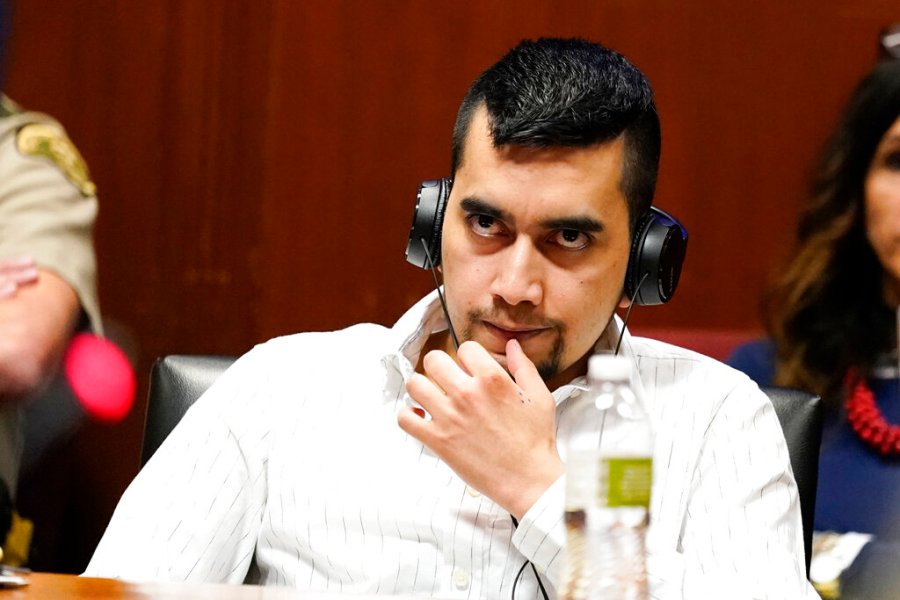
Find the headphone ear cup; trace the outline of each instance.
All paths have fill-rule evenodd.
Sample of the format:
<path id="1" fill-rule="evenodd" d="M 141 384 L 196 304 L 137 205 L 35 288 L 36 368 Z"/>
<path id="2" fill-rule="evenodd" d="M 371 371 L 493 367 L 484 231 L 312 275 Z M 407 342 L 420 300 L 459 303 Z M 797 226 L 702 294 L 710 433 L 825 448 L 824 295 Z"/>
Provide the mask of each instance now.
<path id="1" fill-rule="evenodd" d="M 676 290 L 685 256 L 688 236 L 686 230 L 674 217 L 655 207 L 651 206 L 649 210 L 640 220 L 634 233 L 625 281 L 625 292 L 635 304 L 646 306 L 663 304 L 669 301 Z"/>
<path id="2" fill-rule="evenodd" d="M 427 180 L 422 182 L 418 189 L 417 199 L 406 250 L 406 260 L 414 265 L 426 269 L 439 266 L 441 257 L 441 234 L 445 210 L 452 186 L 452 180 L 448 178 L 442 178 L 438 180 Z M 427 260 L 430 254 L 432 264 Z"/>

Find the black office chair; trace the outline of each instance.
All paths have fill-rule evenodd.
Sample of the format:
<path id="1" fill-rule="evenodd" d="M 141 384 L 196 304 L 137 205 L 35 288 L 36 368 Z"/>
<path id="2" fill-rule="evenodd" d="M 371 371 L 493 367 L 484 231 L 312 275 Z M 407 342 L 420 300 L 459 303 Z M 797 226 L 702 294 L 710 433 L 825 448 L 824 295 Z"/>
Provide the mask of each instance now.
<path id="1" fill-rule="evenodd" d="M 190 407 L 237 358 L 232 356 L 194 355 L 169 355 L 157 359 L 152 367 L 141 457 L 141 468 L 148 461 Z"/>
<path id="2" fill-rule="evenodd" d="M 782 427 L 788 448 L 790 460 L 798 488 L 803 530 L 807 576 L 809 573 L 818 476 L 818 468 L 823 419 L 823 407 L 819 396 L 801 390 L 778 387 L 765 387 L 761 389 L 769 396 Z"/>
<path id="3" fill-rule="evenodd" d="M 158 359 L 152 368 L 141 462 L 143 466 L 193 403 L 236 358 L 228 356 L 170 355 Z M 823 414 L 819 397 L 799 390 L 775 387 L 762 388 L 771 400 L 785 435 L 792 466 L 799 490 L 807 572 L 809 567 L 818 474 L 818 466 Z"/>

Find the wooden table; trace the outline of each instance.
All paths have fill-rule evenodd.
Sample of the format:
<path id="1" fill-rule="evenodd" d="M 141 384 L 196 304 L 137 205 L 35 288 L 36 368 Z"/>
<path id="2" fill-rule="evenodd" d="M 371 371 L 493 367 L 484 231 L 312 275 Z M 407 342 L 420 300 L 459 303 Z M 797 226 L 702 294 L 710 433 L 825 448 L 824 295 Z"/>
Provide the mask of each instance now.
<path id="1" fill-rule="evenodd" d="M 353 598 L 357 600 L 366 600 L 367 596 L 304 591 L 290 588 L 265 586 L 182 583 L 129 583 L 116 580 L 47 573 L 32 573 L 24 576 L 29 581 L 29 585 L 17 588 L 0 588 L 0 600 L 67 600 L 71 599 L 114 600 L 190 599 L 203 600 L 331 600 Z"/>

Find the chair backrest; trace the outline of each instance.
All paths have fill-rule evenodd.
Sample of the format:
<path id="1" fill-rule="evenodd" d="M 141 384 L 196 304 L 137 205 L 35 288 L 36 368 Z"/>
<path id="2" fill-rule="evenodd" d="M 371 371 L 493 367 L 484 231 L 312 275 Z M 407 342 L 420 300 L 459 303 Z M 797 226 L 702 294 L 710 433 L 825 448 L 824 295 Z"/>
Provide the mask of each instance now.
<path id="1" fill-rule="evenodd" d="M 145 464 L 181 419 L 189 408 L 237 358 L 229 356 L 194 355 L 169 355 L 157 359 L 152 368 L 141 458 L 141 467 Z"/>
<path id="2" fill-rule="evenodd" d="M 823 407 L 819 396 L 796 389 L 776 387 L 763 387 L 763 391 L 769 396 L 783 430 L 788 449 L 793 472 L 798 486 L 805 548 L 807 576 L 809 570 L 817 488 L 819 455 L 822 432 Z"/>
<path id="3" fill-rule="evenodd" d="M 234 361 L 236 357 L 201 355 L 170 355 L 158 359 L 152 368 L 141 460 L 141 467 L 145 464 L 190 407 Z M 762 390 L 769 396 L 784 432 L 792 467 L 799 490 L 807 571 L 809 567 L 818 474 L 818 466 L 823 414 L 823 409 L 818 396 L 799 390 L 776 387 L 767 387 Z"/>

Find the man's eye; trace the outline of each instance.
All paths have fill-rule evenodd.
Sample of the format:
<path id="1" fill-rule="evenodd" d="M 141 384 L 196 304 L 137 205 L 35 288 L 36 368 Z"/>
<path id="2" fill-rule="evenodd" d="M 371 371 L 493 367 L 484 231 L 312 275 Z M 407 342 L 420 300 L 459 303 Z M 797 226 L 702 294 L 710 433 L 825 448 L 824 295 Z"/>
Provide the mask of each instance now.
<path id="1" fill-rule="evenodd" d="M 495 218 L 487 215 L 480 215 L 476 214 L 468 217 L 470 226 L 474 233 L 487 236 L 499 234 L 501 231 L 501 226 Z"/>
<path id="2" fill-rule="evenodd" d="M 590 237 L 585 233 L 581 231 L 567 229 L 558 231 L 553 234 L 551 241 L 556 244 L 565 249 L 572 250 L 580 250 L 587 246 L 590 242 Z"/>

